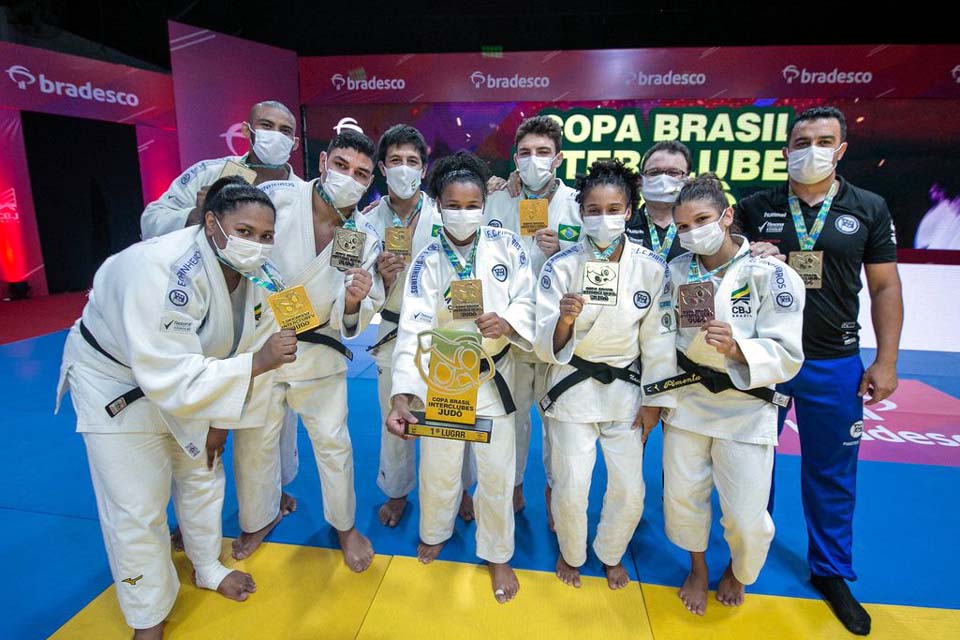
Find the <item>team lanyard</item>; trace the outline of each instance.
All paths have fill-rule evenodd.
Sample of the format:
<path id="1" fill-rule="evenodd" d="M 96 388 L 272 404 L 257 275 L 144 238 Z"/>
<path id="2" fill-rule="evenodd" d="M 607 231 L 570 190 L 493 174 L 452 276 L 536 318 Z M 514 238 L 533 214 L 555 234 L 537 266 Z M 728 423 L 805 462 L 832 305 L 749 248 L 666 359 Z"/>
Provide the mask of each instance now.
<path id="1" fill-rule="evenodd" d="M 346 218 L 334 204 L 322 187 L 321 183 L 318 181 L 315 187 L 321 198 L 325 202 L 333 208 L 342 222 L 342 228 L 350 230 L 357 230 L 355 219 L 359 211 L 355 208 L 350 218 Z"/>
<path id="2" fill-rule="evenodd" d="M 808 251 L 813 250 L 817 240 L 823 229 L 826 218 L 838 189 L 839 183 L 835 181 L 831 187 L 817 215 L 809 232 L 806 228 L 798 197 L 791 192 L 788 196 L 788 201 L 801 250 Z"/>
<path id="3" fill-rule="evenodd" d="M 273 292 L 282 291 L 285 287 L 279 276 L 276 272 L 271 273 L 272 269 L 271 270 L 265 262 L 261 267 L 267 278 L 261 278 L 252 274 L 238 270 L 228 262 L 217 255 L 219 261 L 255 284 L 262 287 L 268 291 Z"/>
<path id="4" fill-rule="evenodd" d="M 469 279 L 472 275 L 479 239 L 479 232 L 478 232 L 466 261 L 466 264 L 462 264 L 455 251 L 451 248 L 443 234 L 438 236 L 447 258 L 454 269 L 457 275 L 458 280 L 462 280 Z"/>
<path id="5" fill-rule="evenodd" d="M 401 220 L 399 216 L 392 206 L 389 196 L 385 196 L 384 199 L 393 217 L 393 227 L 398 228 L 408 228 L 415 217 L 421 212 L 425 198 L 424 194 L 421 192 L 417 206 L 405 220 Z"/>
<path id="6" fill-rule="evenodd" d="M 622 235 L 614 239 L 611 244 L 601 251 L 591 237 L 587 238 L 592 248 L 593 255 L 596 260 L 605 262 L 610 260 L 610 258 L 616 249 L 621 244 Z"/>
<path id="7" fill-rule="evenodd" d="M 718 267 L 704 274 L 701 271 L 699 257 L 695 256 L 691 261 L 687 281 L 689 283 L 698 283 L 703 282 L 723 271 L 740 259 L 750 255 L 749 250 L 736 255 L 725 263 Z"/>
<path id="8" fill-rule="evenodd" d="M 667 257 L 677 234 L 677 227 L 672 221 L 669 226 L 662 245 L 661 245 L 657 231 L 657 228 L 650 217 L 644 211 L 644 214 L 647 220 L 649 229 L 651 246 L 654 252 L 665 258 Z"/>

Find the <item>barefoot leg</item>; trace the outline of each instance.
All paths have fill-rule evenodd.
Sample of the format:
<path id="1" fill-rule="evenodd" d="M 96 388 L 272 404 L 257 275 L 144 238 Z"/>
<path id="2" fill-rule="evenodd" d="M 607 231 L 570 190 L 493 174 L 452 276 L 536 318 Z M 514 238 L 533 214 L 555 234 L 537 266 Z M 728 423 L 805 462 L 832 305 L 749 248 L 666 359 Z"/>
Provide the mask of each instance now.
<path id="1" fill-rule="evenodd" d="M 178 552 L 184 552 L 184 546 L 182 533 L 179 526 L 171 533 L 170 539 L 171 541 L 171 547 L 173 551 Z"/>
<path id="2" fill-rule="evenodd" d="M 545 495 L 546 509 L 548 524 L 550 531 L 555 533 L 556 531 L 555 524 L 551 508 L 552 488 L 548 485 L 545 490 Z"/>
<path id="3" fill-rule="evenodd" d="M 339 531 L 337 532 L 339 540 L 344 556 L 344 561 L 351 570 L 358 573 L 367 569 L 372 562 L 374 555 L 373 547 L 369 540 L 354 528 L 344 532 Z"/>
<path id="4" fill-rule="evenodd" d="M 382 505 L 379 511 L 379 521 L 384 525 L 390 527 L 395 527 L 399 522 L 406 506 L 407 502 L 407 497 L 403 496 L 399 498 L 390 498 L 386 503 Z"/>
<path id="5" fill-rule="evenodd" d="M 523 493 L 523 483 L 515 486 L 513 496 L 513 503 L 514 513 L 518 513 L 524 509 L 525 505 L 525 501 Z"/>
<path id="6" fill-rule="evenodd" d="M 296 511 L 297 507 L 297 502 L 296 498 L 286 492 L 282 492 L 280 506 L 280 510 L 281 516 L 286 516 Z"/>
<path id="7" fill-rule="evenodd" d="M 250 595 L 256 591 L 256 586 L 251 575 L 237 570 L 234 570 L 223 579 L 216 589 L 219 593 L 230 599 L 242 602 L 246 600 Z"/>
<path id="8" fill-rule="evenodd" d="M 732 570 L 732 561 L 726 569 L 718 585 L 716 596 L 718 601 L 727 606 L 739 606 L 743 604 L 745 596 L 745 585 L 737 579 Z"/>
<path id="9" fill-rule="evenodd" d="M 147 629 L 134 629 L 134 634 L 133 636 L 134 640 L 162 640 L 164 623 L 159 624 Z"/>
<path id="10" fill-rule="evenodd" d="M 502 604 L 512 600 L 517 594 L 519 590 L 519 582 L 514 572 L 508 563 L 499 564 L 490 562 L 489 566 L 495 599 Z"/>
<path id="11" fill-rule="evenodd" d="M 684 583 L 678 593 L 686 608 L 692 613 L 703 616 L 705 612 L 708 590 L 708 573 L 704 552 L 691 552 L 691 569 Z"/>
<path id="12" fill-rule="evenodd" d="M 459 517 L 466 522 L 470 522 L 474 520 L 475 516 L 473 499 L 468 491 L 464 490 L 459 509 Z"/>
<path id="13" fill-rule="evenodd" d="M 418 560 L 424 564 L 428 564 L 437 558 L 445 543 L 442 542 L 438 544 L 428 544 L 421 541 L 418 545 L 417 554 Z"/>
<path id="14" fill-rule="evenodd" d="M 273 530 L 280 521 L 282 517 L 282 513 L 278 513 L 275 519 L 265 527 L 255 532 L 241 532 L 241 535 L 232 543 L 232 557 L 237 560 L 242 560 L 250 556 L 262 543 L 267 535 Z"/>
<path id="15" fill-rule="evenodd" d="M 621 589 L 627 586 L 630 581 L 629 577 L 621 562 L 616 565 L 611 566 L 603 564 L 607 579 L 609 588 L 613 590 Z"/>
<path id="16" fill-rule="evenodd" d="M 556 575 L 561 581 L 568 585 L 579 589 L 581 585 L 579 568 L 570 566 L 563 558 L 562 554 L 558 554 L 558 557 L 556 565 Z"/>

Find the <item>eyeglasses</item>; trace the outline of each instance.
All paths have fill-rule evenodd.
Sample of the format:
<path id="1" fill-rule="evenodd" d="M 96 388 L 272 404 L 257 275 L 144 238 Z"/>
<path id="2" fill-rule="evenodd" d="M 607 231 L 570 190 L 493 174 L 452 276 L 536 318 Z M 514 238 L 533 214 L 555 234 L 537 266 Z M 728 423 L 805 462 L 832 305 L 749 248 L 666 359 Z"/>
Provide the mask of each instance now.
<path id="1" fill-rule="evenodd" d="M 673 168 L 666 169 L 654 168 L 650 168 L 643 172 L 643 176 L 653 178 L 665 174 L 674 178 L 681 178 L 686 176 L 688 172 Z"/>

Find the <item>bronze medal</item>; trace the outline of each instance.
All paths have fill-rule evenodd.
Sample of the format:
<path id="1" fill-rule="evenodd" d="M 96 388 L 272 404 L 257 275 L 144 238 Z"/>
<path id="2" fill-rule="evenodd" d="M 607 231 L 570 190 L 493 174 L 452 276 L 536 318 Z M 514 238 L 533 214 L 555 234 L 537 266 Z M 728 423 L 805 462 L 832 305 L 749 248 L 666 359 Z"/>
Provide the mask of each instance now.
<path id="1" fill-rule="evenodd" d="M 713 284 L 708 282 L 682 284 L 678 288 L 678 302 L 679 324 L 680 328 L 686 328 L 699 327 L 715 318 L 714 295 Z"/>

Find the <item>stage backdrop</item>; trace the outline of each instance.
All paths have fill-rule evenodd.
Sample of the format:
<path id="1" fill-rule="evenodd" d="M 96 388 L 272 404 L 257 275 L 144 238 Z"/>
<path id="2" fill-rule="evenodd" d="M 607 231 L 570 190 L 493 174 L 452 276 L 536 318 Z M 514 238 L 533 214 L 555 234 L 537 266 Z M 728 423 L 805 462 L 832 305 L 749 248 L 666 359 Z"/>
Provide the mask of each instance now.
<path id="1" fill-rule="evenodd" d="M 288 106 L 298 116 L 297 129 L 300 130 L 297 56 L 295 52 L 265 45 L 171 21 L 168 26 L 178 131 L 190 133 L 179 138 L 181 164 L 185 168 L 201 160 L 246 153 L 250 146 L 241 134 L 241 124 L 248 119 L 249 108 L 255 103 L 266 100 L 277 100 Z M 295 172 L 302 175 L 302 156 L 296 152 L 290 159 Z"/>

